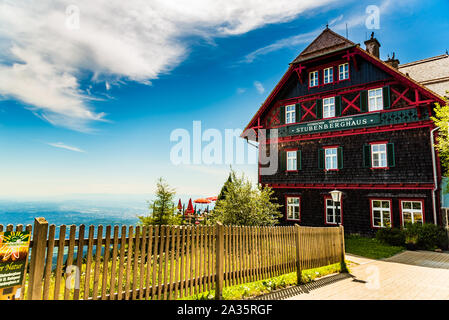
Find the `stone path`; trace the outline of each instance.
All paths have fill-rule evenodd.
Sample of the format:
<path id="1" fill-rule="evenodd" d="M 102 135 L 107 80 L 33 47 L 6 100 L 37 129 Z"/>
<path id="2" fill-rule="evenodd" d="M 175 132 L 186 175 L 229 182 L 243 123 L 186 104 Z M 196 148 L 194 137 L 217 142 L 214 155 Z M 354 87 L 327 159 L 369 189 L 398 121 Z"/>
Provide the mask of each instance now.
<path id="1" fill-rule="evenodd" d="M 299 291 L 290 295 L 289 300 L 314 300 L 341 299 L 362 300 L 366 299 L 381 300 L 426 299 L 449 299 L 449 254 L 420 251 L 406 251 L 397 255 L 384 260 L 374 260 L 348 255 L 346 259 L 358 264 L 351 267 L 351 276 L 337 278 L 333 276 L 335 280 L 313 288 L 308 289 L 304 286 L 297 287 Z"/>

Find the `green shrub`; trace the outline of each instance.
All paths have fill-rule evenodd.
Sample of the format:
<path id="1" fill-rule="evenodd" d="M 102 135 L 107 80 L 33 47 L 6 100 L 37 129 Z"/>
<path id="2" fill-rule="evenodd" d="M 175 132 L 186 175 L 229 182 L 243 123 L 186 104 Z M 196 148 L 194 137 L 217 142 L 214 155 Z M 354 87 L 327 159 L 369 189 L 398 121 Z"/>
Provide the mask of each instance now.
<path id="1" fill-rule="evenodd" d="M 376 239 L 379 241 L 392 246 L 404 246 L 405 242 L 405 236 L 404 232 L 400 229 L 396 228 L 382 228 L 377 231 L 376 235 Z"/>
<path id="2" fill-rule="evenodd" d="M 414 224 L 408 223 L 403 230 L 405 237 L 407 243 L 411 243 L 415 244 L 418 249 L 429 250 L 433 250 L 436 248 L 447 248 L 447 237 L 445 232 L 443 228 L 434 224 L 428 223 L 422 224 L 416 223 Z"/>

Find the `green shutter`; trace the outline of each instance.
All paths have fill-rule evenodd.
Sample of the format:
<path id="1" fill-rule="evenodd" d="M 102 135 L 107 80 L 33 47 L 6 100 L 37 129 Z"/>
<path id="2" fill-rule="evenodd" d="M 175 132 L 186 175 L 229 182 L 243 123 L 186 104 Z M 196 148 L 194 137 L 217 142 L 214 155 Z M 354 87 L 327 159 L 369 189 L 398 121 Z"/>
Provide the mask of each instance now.
<path id="1" fill-rule="evenodd" d="M 371 168 L 371 147 L 369 144 L 365 144 L 363 147 L 363 167 Z"/>
<path id="2" fill-rule="evenodd" d="M 301 109 L 302 109 L 300 104 L 299 103 L 295 105 L 295 115 L 296 119 L 295 120 L 296 123 L 300 122 L 301 118 Z"/>
<path id="3" fill-rule="evenodd" d="M 279 165 L 280 169 L 281 172 L 286 171 L 286 151 L 282 150 L 280 152 L 279 163 L 280 161 Z"/>
<path id="4" fill-rule="evenodd" d="M 302 155 L 301 150 L 297 150 L 297 170 L 301 170 L 302 168 Z"/>
<path id="5" fill-rule="evenodd" d="M 319 149 L 318 152 L 318 168 L 320 169 L 324 169 L 324 160 L 325 162 L 324 155 L 324 149 Z"/>
<path id="6" fill-rule="evenodd" d="M 343 167 L 343 147 L 338 147 L 337 152 L 338 169 L 342 169 Z"/>
<path id="7" fill-rule="evenodd" d="M 321 119 L 322 117 L 322 99 L 317 99 L 316 102 L 316 113 L 317 119 Z"/>
<path id="8" fill-rule="evenodd" d="M 279 117 L 280 123 L 281 125 L 285 124 L 285 106 L 281 106 L 280 108 L 280 112 Z"/>
<path id="9" fill-rule="evenodd" d="M 395 161 L 394 144 L 392 143 L 388 143 L 387 146 L 387 159 L 388 167 L 394 167 L 395 165 Z"/>
<path id="10" fill-rule="evenodd" d="M 337 117 L 341 116 L 341 111 L 342 113 L 341 106 L 341 96 L 336 96 L 335 99 L 335 116 Z"/>
<path id="11" fill-rule="evenodd" d="M 360 111 L 363 112 L 367 112 L 368 110 L 368 92 L 365 90 L 364 90 L 360 92 Z"/>
<path id="12" fill-rule="evenodd" d="M 390 109 L 391 102 L 390 99 L 390 86 L 385 86 L 382 91 L 383 99 L 383 108 L 386 109 Z"/>

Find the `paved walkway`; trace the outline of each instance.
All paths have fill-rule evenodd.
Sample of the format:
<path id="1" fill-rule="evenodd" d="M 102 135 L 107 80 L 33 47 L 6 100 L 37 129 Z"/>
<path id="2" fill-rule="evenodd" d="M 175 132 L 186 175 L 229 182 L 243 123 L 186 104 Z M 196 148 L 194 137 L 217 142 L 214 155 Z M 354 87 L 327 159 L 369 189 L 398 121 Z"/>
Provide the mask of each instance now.
<path id="1" fill-rule="evenodd" d="M 420 251 L 406 251 L 397 255 L 384 260 L 374 260 L 348 255 L 346 259 L 358 264 L 351 266 L 351 274 L 344 277 L 331 276 L 328 281 L 321 281 L 321 285 L 297 287 L 298 292 L 291 294 L 289 300 L 313 300 L 342 299 L 361 300 L 365 299 L 382 300 L 425 299 L 449 299 L 449 254 Z"/>

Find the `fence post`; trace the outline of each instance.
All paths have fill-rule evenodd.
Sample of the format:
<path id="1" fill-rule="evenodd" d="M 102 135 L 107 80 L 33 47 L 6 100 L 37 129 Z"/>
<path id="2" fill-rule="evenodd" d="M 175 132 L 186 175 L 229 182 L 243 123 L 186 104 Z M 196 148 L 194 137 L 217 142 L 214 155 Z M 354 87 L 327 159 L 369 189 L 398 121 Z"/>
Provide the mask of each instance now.
<path id="1" fill-rule="evenodd" d="M 217 222 L 216 227 L 217 232 L 216 233 L 216 274 L 215 297 L 216 300 L 221 300 L 222 298 L 223 283 L 224 277 L 223 278 L 224 264 L 224 228 L 223 223 Z"/>
<path id="2" fill-rule="evenodd" d="M 345 247 L 344 232 L 344 228 L 340 223 L 339 229 L 340 229 L 341 247 L 341 259 L 342 269 L 345 269 L 341 271 L 347 272 L 345 261 Z"/>
<path id="3" fill-rule="evenodd" d="M 40 218 L 35 218 L 33 232 L 33 244 L 31 254 L 31 259 L 29 273 L 28 293 L 27 298 L 30 300 L 40 300 L 42 297 L 42 282 L 45 263 L 45 255 L 46 251 L 47 239 L 48 222 L 42 217 L 38 217 Z"/>
<path id="4" fill-rule="evenodd" d="M 297 285 L 301 284 L 302 280 L 301 261 L 300 262 L 301 257 L 300 252 L 300 226 L 297 224 L 295 224 L 295 230 L 296 228 L 295 237 L 296 257 L 296 261 L 297 281 Z"/>

